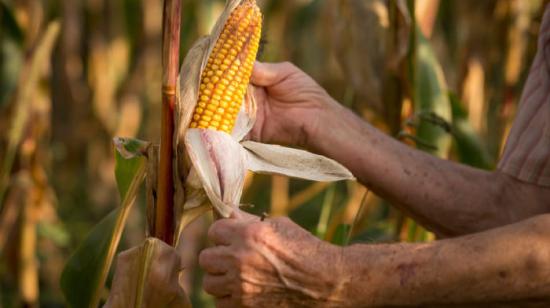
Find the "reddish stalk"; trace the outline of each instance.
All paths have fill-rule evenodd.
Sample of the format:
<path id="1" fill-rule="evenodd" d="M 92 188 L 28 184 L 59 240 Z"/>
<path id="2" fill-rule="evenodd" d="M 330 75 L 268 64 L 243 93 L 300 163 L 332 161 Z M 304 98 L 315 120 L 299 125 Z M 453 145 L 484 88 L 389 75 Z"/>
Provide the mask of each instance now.
<path id="1" fill-rule="evenodd" d="M 178 75 L 179 63 L 180 32 L 181 10 L 181 0 L 164 0 L 163 23 L 163 47 L 162 54 L 163 76 L 162 99 L 161 132 L 160 155 L 157 192 L 157 201 L 155 215 L 155 223 L 154 236 L 162 240 L 173 246 L 174 234 L 174 186 L 173 165 L 174 151 L 173 146 L 174 124 L 174 111 L 176 99 L 176 84 Z"/>

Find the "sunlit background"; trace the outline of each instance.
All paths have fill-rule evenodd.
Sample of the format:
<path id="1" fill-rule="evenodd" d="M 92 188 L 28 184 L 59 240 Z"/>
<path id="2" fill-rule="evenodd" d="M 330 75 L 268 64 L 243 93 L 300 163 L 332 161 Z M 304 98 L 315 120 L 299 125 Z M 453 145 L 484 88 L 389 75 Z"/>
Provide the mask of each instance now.
<path id="1" fill-rule="evenodd" d="M 160 134 L 162 0 L 0 0 L 0 197 L 0 283 L 0 307 L 64 307 L 64 301 L 59 286 L 60 273 L 67 258 L 92 227 L 120 202 L 115 186 L 112 136 L 127 136 L 158 142 Z M 291 61 L 311 75 L 336 99 L 381 129 L 409 144 L 443 157 L 487 169 L 494 168 L 516 111 L 523 83 L 536 50 L 537 35 L 544 4 L 543 0 L 419 0 L 415 1 L 387 0 L 259 0 L 265 19 L 262 61 Z M 318 236 L 334 243 L 360 242 L 433 241 L 433 236 L 388 203 L 355 182 L 315 183 L 276 176 L 248 175 L 243 203 L 254 205 L 251 211 L 275 216 L 286 215 Z M 212 306 L 212 301 L 200 288 L 200 272 L 196 267 L 196 254 L 207 244 L 204 233 L 212 218 L 204 216 L 186 230 L 182 251 L 187 261 L 184 277 L 188 292 L 197 307 Z M 222 0 L 183 0 L 182 57 L 196 39 L 208 33 L 224 5 Z M 145 202 L 142 194 L 131 214 L 122 242 L 123 249 L 139 244 L 145 236 Z M 30 56 L 43 36 L 47 25 L 54 20 L 61 21 L 61 32 L 49 58 L 33 65 Z M 408 14 L 413 5 L 416 14 Z"/>

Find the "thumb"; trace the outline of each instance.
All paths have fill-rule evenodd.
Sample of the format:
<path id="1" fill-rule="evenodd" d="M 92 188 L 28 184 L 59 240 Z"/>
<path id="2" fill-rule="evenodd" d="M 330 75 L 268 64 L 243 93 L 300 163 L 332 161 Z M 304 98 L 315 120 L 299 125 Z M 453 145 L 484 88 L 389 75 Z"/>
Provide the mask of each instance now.
<path id="1" fill-rule="evenodd" d="M 268 87 L 275 85 L 279 83 L 290 75 L 296 72 L 297 68 L 292 64 L 288 62 L 278 63 L 263 63 L 257 61 L 254 66 L 251 78 L 251 83 L 257 86 Z"/>

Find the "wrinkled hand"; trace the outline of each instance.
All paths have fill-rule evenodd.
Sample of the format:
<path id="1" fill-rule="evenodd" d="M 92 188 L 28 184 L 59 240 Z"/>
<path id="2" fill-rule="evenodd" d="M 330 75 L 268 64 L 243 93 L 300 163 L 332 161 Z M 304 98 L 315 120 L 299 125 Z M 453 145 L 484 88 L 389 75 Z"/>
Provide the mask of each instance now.
<path id="1" fill-rule="evenodd" d="M 231 218 L 218 220 L 210 227 L 208 237 L 217 246 L 203 250 L 199 257 L 199 263 L 206 273 L 203 279 L 204 290 L 216 298 L 217 307 L 257 307 L 336 306 L 341 302 L 339 296 L 341 289 L 340 281 L 341 249 L 319 240 L 287 218 L 268 219 L 262 222 L 259 217 L 240 212 Z"/>
<path id="2" fill-rule="evenodd" d="M 255 92 L 255 97 L 258 103 L 257 122 L 250 135 L 253 140 L 268 143 L 274 143 L 304 147 L 309 147 L 308 140 L 313 139 L 319 123 L 319 113 L 329 109 L 331 105 L 337 104 L 312 78 L 291 63 L 264 63 L 256 62 L 251 79 L 251 83 L 258 87 Z"/>

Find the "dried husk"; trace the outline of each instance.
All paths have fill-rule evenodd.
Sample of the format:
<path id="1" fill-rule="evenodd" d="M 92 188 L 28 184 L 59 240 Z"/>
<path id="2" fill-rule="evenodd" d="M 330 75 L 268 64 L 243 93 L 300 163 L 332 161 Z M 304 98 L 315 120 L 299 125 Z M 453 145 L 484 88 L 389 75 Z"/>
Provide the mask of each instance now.
<path id="1" fill-rule="evenodd" d="M 232 209 L 238 207 L 240 198 L 242 191 L 246 169 L 245 161 L 241 153 L 242 146 L 237 142 L 228 134 L 211 130 L 197 129 L 189 129 L 186 135 L 186 143 L 189 155 L 194 164 L 194 169 L 201 180 L 202 186 L 216 210 L 224 217 L 228 217 L 231 213 Z"/>
<path id="2" fill-rule="evenodd" d="M 246 141 L 241 143 L 245 150 L 243 153 L 246 158 L 246 163 L 248 170 L 259 173 L 266 173 L 284 175 L 291 177 L 323 182 L 339 181 L 345 179 L 353 179 L 351 172 L 335 161 L 322 156 L 310 153 L 306 151 L 284 147 L 277 145 L 266 144 L 250 141 Z"/>
<path id="3" fill-rule="evenodd" d="M 181 259 L 176 249 L 157 239 L 147 238 L 143 244 L 118 254 L 116 269 L 109 298 L 104 307 L 110 308 L 141 307 L 157 307 L 186 308 L 191 307 L 191 303 L 179 281 L 182 265 Z"/>

